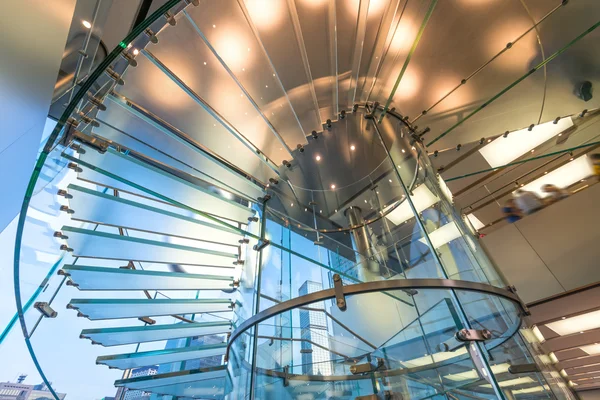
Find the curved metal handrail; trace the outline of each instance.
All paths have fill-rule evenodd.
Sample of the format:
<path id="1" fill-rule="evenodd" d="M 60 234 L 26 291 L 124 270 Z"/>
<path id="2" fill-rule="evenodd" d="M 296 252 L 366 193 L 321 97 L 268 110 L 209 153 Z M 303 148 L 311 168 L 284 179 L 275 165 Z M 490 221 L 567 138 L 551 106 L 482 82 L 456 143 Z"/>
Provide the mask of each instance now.
<path id="1" fill-rule="evenodd" d="M 80 90 L 75 94 L 55 126 L 37 160 L 25 193 L 19 216 L 15 240 L 14 261 L 14 275 L 13 279 L 16 307 L 25 342 L 35 367 L 43 381 L 54 398 L 60 400 L 44 372 L 32 346 L 26 324 L 21 296 L 20 279 L 20 255 L 25 222 L 28 210 L 36 184 L 46 160 L 54 145 L 74 110 L 92 86 L 102 75 L 115 59 L 127 48 L 127 44 L 133 41 L 162 16 L 173 7 L 183 0 L 168 0 L 149 17 L 137 26 L 107 56 L 81 86 Z"/>
<path id="2" fill-rule="evenodd" d="M 526 315 L 529 311 L 516 293 L 484 283 L 436 278 L 434 279 L 397 279 L 359 283 L 341 287 L 341 292 L 344 296 L 403 289 L 428 289 L 463 290 L 491 294 L 514 302 Z M 336 298 L 336 288 L 330 288 L 292 299 L 278 304 L 262 311 L 243 322 L 231 335 L 226 354 L 230 351 L 231 345 L 242 333 L 264 321 L 285 312 L 316 302 Z"/>

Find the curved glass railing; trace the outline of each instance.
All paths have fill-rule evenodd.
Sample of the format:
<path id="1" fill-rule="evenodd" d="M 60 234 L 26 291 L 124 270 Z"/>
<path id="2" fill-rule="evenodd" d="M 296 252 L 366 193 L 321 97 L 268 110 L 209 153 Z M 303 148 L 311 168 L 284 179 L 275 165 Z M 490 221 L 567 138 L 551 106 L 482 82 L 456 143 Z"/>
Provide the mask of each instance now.
<path id="1" fill-rule="evenodd" d="M 446 186 L 432 168 L 418 131 L 404 116 L 373 103 L 394 97 L 398 59 L 412 54 L 437 1 L 426 2 L 406 10 L 422 28 L 411 33 L 412 50 L 397 46 L 384 35 L 366 34 L 366 17 L 352 19 L 343 13 L 313 33 L 324 36 L 343 26 L 373 45 L 375 58 L 364 72 L 352 46 L 339 45 L 338 59 L 316 64 L 299 35 L 319 12 L 303 3 L 288 4 L 279 27 L 271 32 L 250 2 L 170 1 L 165 3 L 116 47 L 76 92 L 39 157 L 19 216 L 14 268 L 17 313 L 29 355 L 53 398 L 111 395 L 115 384 L 119 400 L 129 391 L 150 392 L 156 398 L 344 398 L 387 394 L 413 398 L 571 398 L 541 359 L 537 345 L 521 338 L 527 310 L 495 270 L 454 205 Z M 276 43 L 267 39 L 274 31 L 288 39 L 286 47 L 302 61 L 287 72 Z M 380 24 L 394 32 L 400 23 L 392 5 L 373 10 Z M 527 373 L 511 372 L 511 366 L 535 363 Z"/>

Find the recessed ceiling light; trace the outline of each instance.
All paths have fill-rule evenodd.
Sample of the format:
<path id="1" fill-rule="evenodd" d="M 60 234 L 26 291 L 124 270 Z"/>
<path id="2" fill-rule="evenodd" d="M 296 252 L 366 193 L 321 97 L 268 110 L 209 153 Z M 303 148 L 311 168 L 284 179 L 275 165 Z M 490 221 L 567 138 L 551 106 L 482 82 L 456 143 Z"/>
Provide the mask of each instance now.
<path id="1" fill-rule="evenodd" d="M 293 207 L 294 205 L 294 203 L 291 203 L 290 206 Z"/>
<path id="2" fill-rule="evenodd" d="M 207 62 L 203 62 L 204 65 L 207 65 Z"/>
<path id="3" fill-rule="evenodd" d="M 389 182 L 392 183 L 392 179 L 389 179 Z"/>
<path id="4" fill-rule="evenodd" d="M 405 153 L 405 151 L 406 150 L 402 149 L 402 153 Z"/>
<path id="5" fill-rule="evenodd" d="M 365 198 L 364 202 L 367 203 L 367 200 Z"/>
<path id="6" fill-rule="evenodd" d="M 355 146 L 353 145 L 351 145 L 350 148 L 353 152 L 355 150 Z"/>
<path id="7" fill-rule="evenodd" d="M 534 153 L 535 150 L 533 149 L 532 148 L 531 153 Z"/>
<path id="8" fill-rule="evenodd" d="M 91 23 L 86 20 L 84 20 L 83 19 L 82 24 L 86 29 L 90 29 L 92 25 L 91 24 Z"/>
<path id="9" fill-rule="evenodd" d="M 595 311 L 589 312 L 546 324 L 547 327 L 556 333 L 562 336 L 593 329 L 600 328 L 600 309 Z"/>
<path id="10" fill-rule="evenodd" d="M 335 184 L 331 184 L 330 188 L 331 186 L 331 189 L 335 189 L 336 185 L 335 187 Z"/>
<path id="11" fill-rule="evenodd" d="M 511 133 L 510 136 L 497 138 L 490 143 L 479 150 L 481 154 L 492 168 L 495 168 L 506 164 L 518 158 L 527 152 L 559 134 L 573 125 L 572 119 L 569 117 L 561 119 L 556 125 L 551 121 L 537 126 L 535 134 L 533 134 L 526 128 Z"/>
<path id="12" fill-rule="evenodd" d="M 492 140 L 493 139 L 488 139 L 487 141 L 489 144 Z"/>
<path id="13" fill-rule="evenodd" d="M 544 175 L 548 174 L 548 171 L 546 171 L 545 170 Z M 563 318 L 564 320 L 564 317 Z"/>
<path id="14" fill-rule="evenodd" d="M 216 28 L 216 25 L 213 24 L 213 28 Z"/>
<path id="15" fill-rule="evenodd" d="M 138 55 L 139 54 L 139 50 L 138 49 L 134 49 L 133 52 L 134 55 Z"/>
<path id="16" fill-rule="evenodd" d="M 316 161 L 320 161 L 321 160 L 321 156 L 319 155 L 318 155 L 315 157 Z"/>

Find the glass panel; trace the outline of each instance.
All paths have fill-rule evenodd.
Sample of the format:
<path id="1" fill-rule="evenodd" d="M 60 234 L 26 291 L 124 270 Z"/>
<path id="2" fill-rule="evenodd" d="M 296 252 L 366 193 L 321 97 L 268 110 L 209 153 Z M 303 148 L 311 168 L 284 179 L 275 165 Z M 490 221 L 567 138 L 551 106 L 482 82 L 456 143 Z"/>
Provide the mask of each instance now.
<path id="1" fill-rule="evenodd" d="M 81 338 L 87 338 L 96 343 L 106 346 L 112 346 L 165 340 L 189 337 L 226 333 L 231 330 L 231 322 L 209 322 L 163 325 L 153 325 L 95 329 L 84 329 L 81 333 Z"/>
<path id="2" fill-rule="evenodd" d="M 241 236 L 238 232 L 231 230 L 219 225 L 209 223 L 140 203 L 85 188 L 72 184 L 67 187 L 69 194 L 73 196 L 69 201 L 70 208 L 76 212 L 71 216 L 77 220 L 135 229 L 187 238 L 228 244 L 237 246 Z M 182 209 L 180 212 L 185 213 Z"/>
<path id="3" fill-rule="evenodd" d="M 163 163 L 197 176 L 206 181 L 225 188 L 239 195 L 247 196 L 254 199 L 263 195 L 263 190 L 258 185 L 247 179 L 239 172 L 234 172 L 226 162 L 202 146 L 194 142 L 190 143 L 190 138 L 183 133 L 161 121 L 152 118 L 142 110 L 138 108 L 129 100 L 121 96 L 109 95 L 106 102 L 107 110 L 99 112 L 97 119 L 101 126 L 94 128 L 94 134 L 112 141 L 116 145 L 130 149 Z"/>
<path id="4" fill-rule="evenodd" d="M 225 344 L 210 345 L 187 347 L 144 352 L 104 356 L 98 357 L 97 364 L 100 364 L 119 369 L 127 369 L 151 365 L 164 364 L 182 361 L 191 360 L 224 355 L 227 345 Z"/>
<path id="5" fill-rule="evenodd" d="M 183 246 L 171 243 L 106 233 L 83 229 L 63 226 L 61 230 L 67 237 L 66 241 L 75 255 L 79 257 L 121 260 L 130 260 L 174 264 L 221 266 L 230 267 L 237 258 L 237 254 L 216 251 L 187 246 Z"/>
<path id="6" fill-rule="evenodd" d="M 62 269 L 80 290 L 224 290 L 233 288 L 233 277 L 228 277 L 182 273 L 175 273 L 126 269 L 120 268 L 106 268 L 100 267 L 65 265 Z"/>
<path id="7" fill-rule="evenodd" d="M 333 97 L 334 89 L 337 85 L 337 77 L 331 73 L 336 70 L 332 64 L 332 55 L 330 51 L 330 32 L 332 28 L 329 21 L 331 12 L 328 1 L 313 2 L 301 1 L 288 2 L 292 16 L 298 21 L 304 43 L 306 54 L 306 62 L 310 67 L 310 72 L 320 114 L 320 121 L 324 122 L 328 119 L 337 120 L 337 103 Z"/>
<path id="8" fill-rule="evenodd" d="M 204 211 L 211 214 L 227 216 L 227 218 L 241 222 L 247 222 L 247 218 L 253 214 L 250 209 L 225 198 L 211 193 L 204 189 L 172 175 L 168 175 L 164 172 L 125 155 L 110 149 L 103 155 L 91 149 L 87 149 L 86 153 L 81 155 L 78 161 L 85 167 L 97 168 L 97 173 L 105 171 L 161 194 L 169 195 L 179 202 Z"/>
<path id="9" fill-rule="evenodd" d="M 209 57 L 209 68 L 222 68 L 226 64 L 229 76 L 226 80 L 235 79 L 236 85 L 232 92 L 231 100 L 225 100 L 229 92 L 223 90 L 222 81 L 219 81 L 218 90 L 208 93 L 216 106 L 223 105 L 237 112 L 245 110 L 245 107 L 232 106 L 233 97 L 238 97 L 238 91 L 243 90 L 248 102 L 252 103 L 260 118 L 252 117 L 255 121 L 264 120 L 271 129 L 270 135 L 260 139 L 263 143 L 259 148 L 268 147 L 271 139 L 277 152 L 285 157 L 286 152 L 282 148 L 281 138 L 289 148 L 295 148 L 297 144 L 306 144 L 306 139 L 302 128 L 278 77 L 262 45 L 253 28 L 241 2 L 227 0 L 219 3 L 206 2 L 203 7 L 189 10 L 190 21 L 194 26 L 198 39 L 202 39 L 221 60 L 211 63 L 213 57 Z M 236 118 L 243 125 L 248 124 L 252 115 L 249 110 L 247 118 L 240 112 Z M 272 13 L 282 9 L 282 5 L 266 4 L 262 7 L 269 7 Z M 202 52 L 202 46 L 196 46 L 195 53 Z M 273 133 L 277 139 L 273 140 Z"/>
<path id="10" fill-rule="evenodd" d="M 224 382 L 227 372 L 224 367 L 206 368 L 140 377 L 121 380 L 115 382 L 115 386 L 123 386 L 132 389 L 149 390 L 156 393 L 165 394 L 169 394 L 187 397 L 195 397 L 200 391 L 203 396 L 211 396 L 215 394 L 223 394 Z M 210 388 L 211 389 L 216 386 L 215 390 L 205 391 Z M 187 387 L 191 390 L 186 392 Z"/>
<path id="11" fill-rule="evenodd" d="M 256 154 L 254 145 L 236 133 L 235 129 L 225 120 L 212 114 L 199 104 L 176 82 L 171 79 L 176 77 L 161 69 L 149 59 L 150 55 L 141 51 L 146 56 L 137 58 L 138 66 L 128 70 L 124 77 L 127 81 L 126 85 L 119 88 L 118 94 L 127 97 L 151 114 L 155 115 L 184 132 L 195 141 L 262 182 L 267 182 L 269 177 L 277 176 L 275 164 L 264 156 Z M 150 51 L 155 50 L 150 46 Z"/>
<path id="12" fill-rule="evenodd" d="M 204 313 L 214 313 L 231 311 L 231 301 L 227 299 L 72 299 L 69 303 L 70 308 L 74 308 L 91 320 L 130 318 L 137 318 L 149 316 L 176 315 Z"/>
<path id="13" fill-rule="evenodd" d="M 280 81 L 297 117 L 301 124 L 304 134 L 314 131 L 321 131 L 322 127 L 314 88 L 310 73 L 310 67 L 304 55 L 306 51 L 303 35 L 288 8 L 294 6 L 283 2 L 270 2 L 259 0 L 246 0 L 244 3 L 259 37 L 261 44 L 266 50 L 269 61 L 274 67 L 276 76 Z"/>

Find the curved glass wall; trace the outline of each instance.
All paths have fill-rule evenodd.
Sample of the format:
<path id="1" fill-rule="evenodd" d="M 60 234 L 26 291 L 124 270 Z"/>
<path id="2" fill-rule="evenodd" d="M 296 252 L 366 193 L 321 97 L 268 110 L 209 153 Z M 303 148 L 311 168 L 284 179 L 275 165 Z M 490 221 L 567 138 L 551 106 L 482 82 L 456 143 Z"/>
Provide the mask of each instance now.
<path id="1" fill-rule="evenodd" d="M 339 37 L 337 58 L 318 64 L 298 35 L 321 11 L 300 2 L 283 13 L 280 33 L 289 51 L 303 61 L 289 70 L 299 79 L 291 83 L 276 44 L 268 41 L 256 9 L 245 2 L 171 1 L 164 4 L 115 49 L 74 95 L 36 164 L 19 220 L 14 269 L 17 314 L 30 355 L 39 374 L 56 400 L 68 388 L 71 397 L 83 398 L 97 387 L 115 384 L 122 400 L 128 391 L 149 392 L 156 398 L 348 399 L 365 398 L 460 399 L 573 398 L 541 354 L 531 334 L 521 336 L 527 310 L 494 269 L 461 216 L 454 210 L 450 192 L 431 166 L 420 137 L 402 115 L 377 105 L 394 96 L 392 64 L 403 52 L 396 47 L 381 69 L 375 59 L 363 66 L 351 38 L 360 37 L 379 54 L 390 48 L 389 38 L 375 35 L 380 25 L 395 32 L 398 1 L 372 11 L 376 24 L 366 26 L 365 2 L 357 2 L 356 15 L 343 13 L 312 33 L 325 38 L 339 26 L 346 34 Z M 424 28 L 435 0 L 409 11 Z"/>

